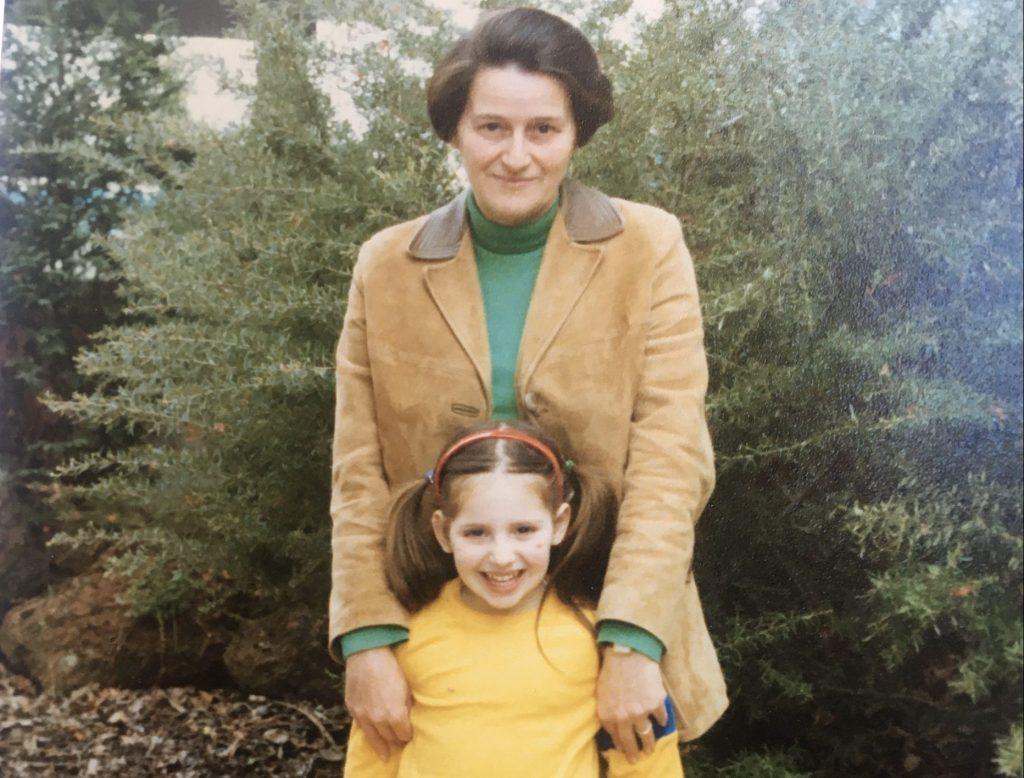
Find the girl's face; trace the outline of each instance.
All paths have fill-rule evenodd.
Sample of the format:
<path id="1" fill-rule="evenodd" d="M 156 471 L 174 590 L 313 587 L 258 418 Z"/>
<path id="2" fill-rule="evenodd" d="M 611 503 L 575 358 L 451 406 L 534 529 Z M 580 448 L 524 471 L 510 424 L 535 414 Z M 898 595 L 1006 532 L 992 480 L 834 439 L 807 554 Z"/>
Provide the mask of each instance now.
<path id="1" fill-rule="evenodd" d="M 465 109 L 461 117 L 452 143 L 460 153 L 475 199 L 484 215 L 497 223 L 512 226 L 528 223 L 542 216 L 553 203 L 575 149 L 576 129 L 569 98 L 560 81 L 547 75 L 526 72 L 513 65 L 482 68 L 474 77 Z"/>
<path id="2" fill-rule="evenodd" d="M 472 607 L 483 612 L 512 613 L 531 609 L 539 605 L 552 547 L 565 537 L 571 509 L 564 502 L 553 515 L 543 496 L 548 487 L 546 480 L 538 475 L 494 472 L 469 476 L 459 486 L 459 511 L 453 519 L 446 518 L 441 511 L 435 511 L 432 518 L 434 533 L 442 548 L 453 556 L 465 601 Z"/>

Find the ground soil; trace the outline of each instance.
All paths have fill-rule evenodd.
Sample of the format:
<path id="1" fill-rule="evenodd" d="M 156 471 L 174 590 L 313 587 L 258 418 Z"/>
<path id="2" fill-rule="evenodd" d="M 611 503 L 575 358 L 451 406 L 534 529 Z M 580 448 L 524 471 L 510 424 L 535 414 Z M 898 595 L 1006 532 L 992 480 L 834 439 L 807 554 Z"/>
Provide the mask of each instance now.
<path id="1" fill-rule="evenodd" d="M 118 778 L 145 776 L 176 776 L 202 778 L 210 776 L 340 776 L 349 721 L 341 706 L 331 707 L 295 700 L 286 701 L 222 690 L 203 690 L 190 687 L 127 689 L 86 686 L 65 694 L 41 693 L 30 679 L 13 674 L 0 663 L 0 777 L 5 778 L 65 776 L 114 776 Z"/>

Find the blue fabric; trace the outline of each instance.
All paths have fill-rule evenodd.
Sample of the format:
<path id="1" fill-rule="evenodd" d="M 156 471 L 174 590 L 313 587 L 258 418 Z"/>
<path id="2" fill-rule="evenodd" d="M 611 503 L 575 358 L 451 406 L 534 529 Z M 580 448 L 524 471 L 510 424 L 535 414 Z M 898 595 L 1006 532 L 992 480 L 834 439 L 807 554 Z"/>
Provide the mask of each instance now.
<path id="1" fill-rule="evenodd" d="M 652 719 L 655 740 L 660 739 L 677 731 L 675 716 L 670 697 L 666 696 L 665 701 L 665 706 L 668 716 L 667 723 L 663 726 Z M 612 739 L 605 729 L 601 729 L 597 736 L 598 750 L 603 751 L 614 750 L 614 744 Z"/>

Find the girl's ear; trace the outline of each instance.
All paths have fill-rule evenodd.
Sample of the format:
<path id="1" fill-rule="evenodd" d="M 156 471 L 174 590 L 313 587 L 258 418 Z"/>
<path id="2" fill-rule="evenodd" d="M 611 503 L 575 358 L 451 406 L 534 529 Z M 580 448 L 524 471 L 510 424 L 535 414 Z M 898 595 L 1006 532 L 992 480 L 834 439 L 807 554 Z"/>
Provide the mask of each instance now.
<path id="1" fill-rule="evenodd" d="M 445 525 L 446 523 L 444 515 L 441 510 L 435 510 L 431 517 L 431 522 L 434 534 L 437 541 L 443 550 L 447 553 L 452 553 L 452 548 L 447 534 Z"/>
<path id="2" fill-rule="evenodd" d="M 559 507 L 553 517 L 553 527 L 552 546 L 560 544 L 565 537 L 568 529 L 571 517 L 571 507 L 567 502 L 563 502 Z"/>

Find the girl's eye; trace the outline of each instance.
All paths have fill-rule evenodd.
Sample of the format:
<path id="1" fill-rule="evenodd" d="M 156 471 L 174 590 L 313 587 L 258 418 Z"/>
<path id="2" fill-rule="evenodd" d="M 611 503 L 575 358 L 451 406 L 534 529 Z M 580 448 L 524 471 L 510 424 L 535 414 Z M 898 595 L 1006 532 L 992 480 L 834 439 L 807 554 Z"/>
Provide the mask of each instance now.
<path id="1" fill-rule="evenodd" d="M 472 538 L 476 538 L 484 536 L 484 530 L 480 528 L 468 528 L 462 531 L 463 537 Z"/>
<path id="2" fill-rule="evenodd" d="M 537 528 L 533 525 L 521 525 L 516 528 L 516 533 L 520 535 L 525 535 L 532 534 Z"/>

